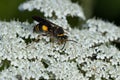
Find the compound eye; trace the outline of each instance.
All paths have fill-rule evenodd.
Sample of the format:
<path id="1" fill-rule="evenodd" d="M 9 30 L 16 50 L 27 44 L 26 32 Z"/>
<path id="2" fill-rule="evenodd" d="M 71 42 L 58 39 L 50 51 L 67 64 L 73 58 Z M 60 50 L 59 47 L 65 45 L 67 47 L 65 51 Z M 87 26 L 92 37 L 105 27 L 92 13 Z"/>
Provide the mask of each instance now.
<path id="1" fill-rule="evenodd" d="M 66 35 L 64 35 L 64 39 L 68 39 L 68 36 Z"/>
<path id="2" fill-rule="evenodd" d="M 59 39 L 66 40 L 68 39 L 68 36 L 64 35 L 63 36 L 59 36 L 58 35 Z"/>
<path id="3" fill-rule="evenodd" d="M 62 27 L 59 27 L 57 30 L 57 34 L 62 35 L 64 34 L 64 31 Z"/>

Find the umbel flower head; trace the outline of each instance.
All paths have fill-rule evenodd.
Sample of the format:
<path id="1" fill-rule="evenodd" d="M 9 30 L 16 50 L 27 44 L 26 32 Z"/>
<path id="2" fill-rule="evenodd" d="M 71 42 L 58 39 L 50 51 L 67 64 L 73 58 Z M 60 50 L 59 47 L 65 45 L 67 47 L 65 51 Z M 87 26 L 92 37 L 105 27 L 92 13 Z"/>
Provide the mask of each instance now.
<path id="1" fill-rule="evenodd" d="M 53 14 L 54 12 L 58 18 L 65 18 L 68 14 L 72 16 L 78 16 L 82 18 L 83 19 L 85 19 L 85 17 L 81 7 L 77 4 L 75 3 L 71 3 L 71 1 L 69 0 L 53 0 L 55 1 L 51 0 L 47 1 L 49 0 L 30 0 L 24 3 L 19 6 L 19 10 L 27 10 L 32 11 L 33 9 L 40 10 L 42 12 L 44 12 L 46 18 L 47 17 L 51 17 Z"/>
<path id="2" fill-rule="evenodd" d="M 76 29 L 72 29 L 67 22 L 66 18 L 67 14 L 69 14 L 77 16 L 84 19 L 83 15 L 80 15 L 82 13 L 80 8 L 75 9 L 70 14 L 71 9 L 76 7 L 74 5 L 78 6 L 77 4 L 73 4 L 68 0 L 65 1 L 61 0 L 55 0 L 57 5 L 58 3 L 63 5 L 60 10 L 60 11 L 55 9 L 59 7 L 57 7 L 47 8 L 46 5 L 52 6 L 56 3 L 52 0 L 48 1 L 44 0 L 45 1 L 39 0 L 30 0 L 20 6 L 22 10 L 29 9 L 40 9 L 40 11 L 44 10 L 43 12 L 51 14 L 49 11 L 50 8 L 52 11 L 56 11 L 56 14 L 59 18 L 51 20 L 50 18 L 50 21 L 58 25 L 63 26 L 63 29 L 66 29 L 67 33 L 69 39 L 77 41 L 77 43 L 71 41 L 67 41 L 64 49 L 62 51 L 63 44 L 60 45 L 55 42 L 51 43 L 50 41 L 50 37 L 46 36 L 43 36 L 42 33 L 33 33 L 33 26 L 37 25 L 34 23 L 31 24 L 27 22 L 13 21 L 10 22 L 0 21 L 0 64 L 1 62 L 0 69 L 0 80 L 28 80 L 33 79 L 37 80 L 42 79 L 50 79 L 77 80 L 91 80 L 89 79 L 98 80 L 105 79 L 107 80 L 112 79 L 119 80 L 120 78 L 120 65 L 119 67 L 120 61 L 120 50 L 114 45 L 116 42 L 119 43 L 120 35 L 120 28 L 113 24 L 108 22 L 103 21 L 99 19 L 91 19 L 87 20 L 83 27 L 85 28 L 81 29 L 82 30 Z M 73 5 L 69 8 L 66 9 L 69 11 L 64 14 L 62 13 L 62 7 L 66 7 L 65 8 L 71 4 Z M 68 5 L 64 5 L 66 1 Z M 57 14 L 57 12 L 61 12 L 60 14 Z M 75 14 L 77 11 L 79 15 Z M 42 4 L 44 1 L 44 5 Z M 35 40 L 39 39 L 39 41 Z M 26 4 L 26 9 L 25 7 Z"/>

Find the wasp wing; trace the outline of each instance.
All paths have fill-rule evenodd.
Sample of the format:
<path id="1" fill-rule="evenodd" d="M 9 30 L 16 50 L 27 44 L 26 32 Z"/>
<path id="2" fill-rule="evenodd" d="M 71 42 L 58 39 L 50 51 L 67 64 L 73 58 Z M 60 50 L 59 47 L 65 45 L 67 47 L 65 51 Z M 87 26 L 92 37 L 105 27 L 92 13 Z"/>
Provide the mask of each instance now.
<path id="1" fill-rule="evenodd" d="M 33 16 L 32 18 L 38 22 L 45 22 L 54 26 L 55 27 L 62 27 L 55 24 L 50 21 L 47 20 L 38 16 Z"/>
<path id="2" fill-rule="evenodd" d="M 38 16 L 32 16 L 32 18 L 38 22 L 46 22 L 46 20 Z"/>

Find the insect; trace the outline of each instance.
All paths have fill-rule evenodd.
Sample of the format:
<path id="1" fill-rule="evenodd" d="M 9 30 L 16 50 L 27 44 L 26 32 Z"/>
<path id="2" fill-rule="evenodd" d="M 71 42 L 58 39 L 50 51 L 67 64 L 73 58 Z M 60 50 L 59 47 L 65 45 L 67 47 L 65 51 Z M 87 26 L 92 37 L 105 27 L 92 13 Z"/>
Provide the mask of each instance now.
<path id="1" fill-rule="evenodd" d="M 62 49 L 63 49 L 66 43 L 66 41 L 70 41 L 77 42 L 73 40 L 68 40 L 68 36 L 66 35 L 65 34 L 65 33 L 62 27 L 55 24 L 49 21 L 38 16 L 33 16 L 32 18 L 38 22 L 40 22 L 38 24 L 34 26 L 33 31 L 34 32 L 44 32 L 52 36 L 57 39 L 59 43 L 64 43 L 64 45 Z"/>

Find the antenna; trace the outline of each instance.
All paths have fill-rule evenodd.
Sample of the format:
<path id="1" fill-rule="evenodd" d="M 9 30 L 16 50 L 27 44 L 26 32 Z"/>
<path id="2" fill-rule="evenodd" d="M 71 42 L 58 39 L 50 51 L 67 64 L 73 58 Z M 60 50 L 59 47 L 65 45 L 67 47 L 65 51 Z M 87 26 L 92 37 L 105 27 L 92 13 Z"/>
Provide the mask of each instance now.
<path id="1" fill-rule="evenodd" d="M 72 40 L 66 40 L 62 48 L 60 49 L 63 50 L 65 46 L 67 41 L 71 41 L 77 43 L 79 42 Z"/>

